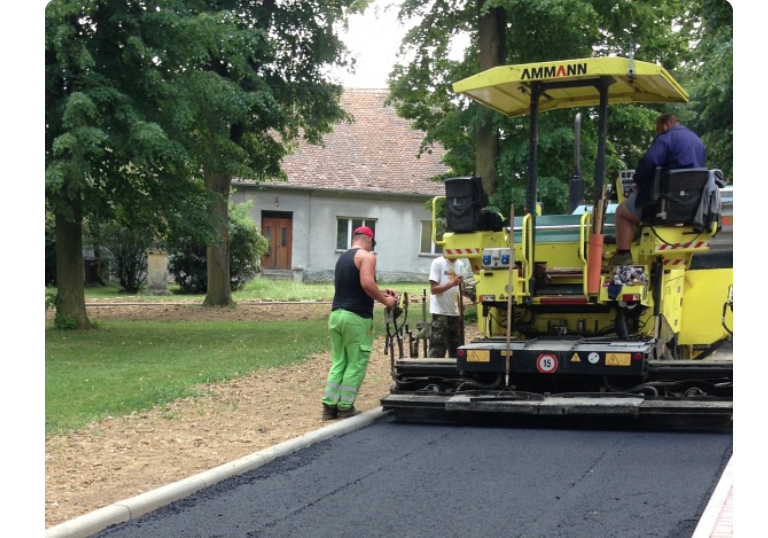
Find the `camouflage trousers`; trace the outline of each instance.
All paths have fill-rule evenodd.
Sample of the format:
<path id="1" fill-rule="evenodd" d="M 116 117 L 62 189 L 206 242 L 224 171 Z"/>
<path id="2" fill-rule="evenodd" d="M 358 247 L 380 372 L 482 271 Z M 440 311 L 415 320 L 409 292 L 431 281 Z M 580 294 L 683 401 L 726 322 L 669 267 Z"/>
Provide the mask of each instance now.
<path id="1" fill-rule="evenodd" d="M 452 316 L 432 314 L 432 321 L 430 326 L 429 349 L 429 358 L 444 358 L 447 352 L 449 357 L 456 357 L 458 348 L 462 344 L 463 338 L 460 316 Z"/>

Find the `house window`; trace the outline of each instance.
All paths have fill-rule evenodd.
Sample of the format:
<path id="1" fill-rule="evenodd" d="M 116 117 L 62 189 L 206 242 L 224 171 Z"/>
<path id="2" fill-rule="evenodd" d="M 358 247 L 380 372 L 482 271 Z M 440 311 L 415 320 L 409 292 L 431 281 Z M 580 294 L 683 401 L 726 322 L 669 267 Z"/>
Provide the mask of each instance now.
<path id="1" fill-rule="evenodd" d="M 437 255 L 442 254 L 443 251 L 442 246 L 435 244 L 432 240 L 432 221 L 421 221 L 421 229 L 420 252 L 422 254 L 428 254 Z M 442 241 L 442 234 L 438 229 L 437 239 Z"/>
<path id="2" fill-rule="evenodd" d="M 351 246 L 352 238 L 352 234 L 355 229 L 361 226 L 368 226 L 376 236 L 376 221 L 371 219 L 357 218 L 347 218 L 337 217 L 337 226 L 336 249 L 339 250 L 346 250 Z"/>

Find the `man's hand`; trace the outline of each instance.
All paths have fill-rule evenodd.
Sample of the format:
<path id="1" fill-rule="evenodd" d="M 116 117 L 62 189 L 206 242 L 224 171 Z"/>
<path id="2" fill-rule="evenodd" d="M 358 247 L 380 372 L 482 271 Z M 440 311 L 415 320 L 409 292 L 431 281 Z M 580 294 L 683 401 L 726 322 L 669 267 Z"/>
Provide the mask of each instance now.
<path id="1" fill-rule="evenodd" d="M 394 309 L 397 304 L 398 300 L 398 299 L 395 293 L 395 295 L 387 295 L 385 294 L 383 303 L 387 309 Z"/>

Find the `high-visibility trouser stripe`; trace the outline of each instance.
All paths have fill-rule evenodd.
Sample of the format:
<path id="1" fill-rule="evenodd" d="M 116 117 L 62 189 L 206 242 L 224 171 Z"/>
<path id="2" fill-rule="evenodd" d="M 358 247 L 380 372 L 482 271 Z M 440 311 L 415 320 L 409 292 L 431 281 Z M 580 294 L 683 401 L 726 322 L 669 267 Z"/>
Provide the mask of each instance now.
<path id="1" fill-rule="evenodd" d="M 359 387 L 349 386 L 350 385 L 345 386 L 344 385 L 340 386 L 340 394 L 339 403 L 349 403 L 350 405 L 354 403 L 356 399 Z"/>
<path id="2" fill-rule="evenodd" d="M 327 397 L 334 398 L 338 396 L 340 402 L 354 403 L 360 387 L 356 387 L 347 385 L 342 385 L 327 381 L 324 396 Z"/>
<path id="3" fill-rule="evenodd" d="M 341 389 L 340 384 L 328 381 L 325 388 L 324 397 L 328 397 L 331 398 L 336 399 L 340 393 Z"/>

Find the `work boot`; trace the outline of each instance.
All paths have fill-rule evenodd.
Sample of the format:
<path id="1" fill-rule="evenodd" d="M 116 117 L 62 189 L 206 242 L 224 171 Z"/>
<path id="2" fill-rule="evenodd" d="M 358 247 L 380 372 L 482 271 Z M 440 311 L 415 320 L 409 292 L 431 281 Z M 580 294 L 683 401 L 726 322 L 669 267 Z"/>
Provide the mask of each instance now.
<path id="1" fill-rule="evenodd" d="M 609 259 L 608 264 L 609 266 L 613 266 L 632 265 L 633 261 L 631 252 L 621 253 L 617 252 Z"/>
<path id="2" fill-rule="evenodd" d="M 332 420 L 336 419 L 338 414 L 338 410 L 336 406 L 333 406 L 323 403 L 322 420 L 326 421 L 328 420 Z"/>
<path id="3" fill-rule="evenodd" d="M 347 418 L 360 414 L 360 411 L 356 410 L 357 409 L 353 406 L 349 407 L 351 408 L 345 409 L 338 409 L 337 416 L 339 419 Z"/>

